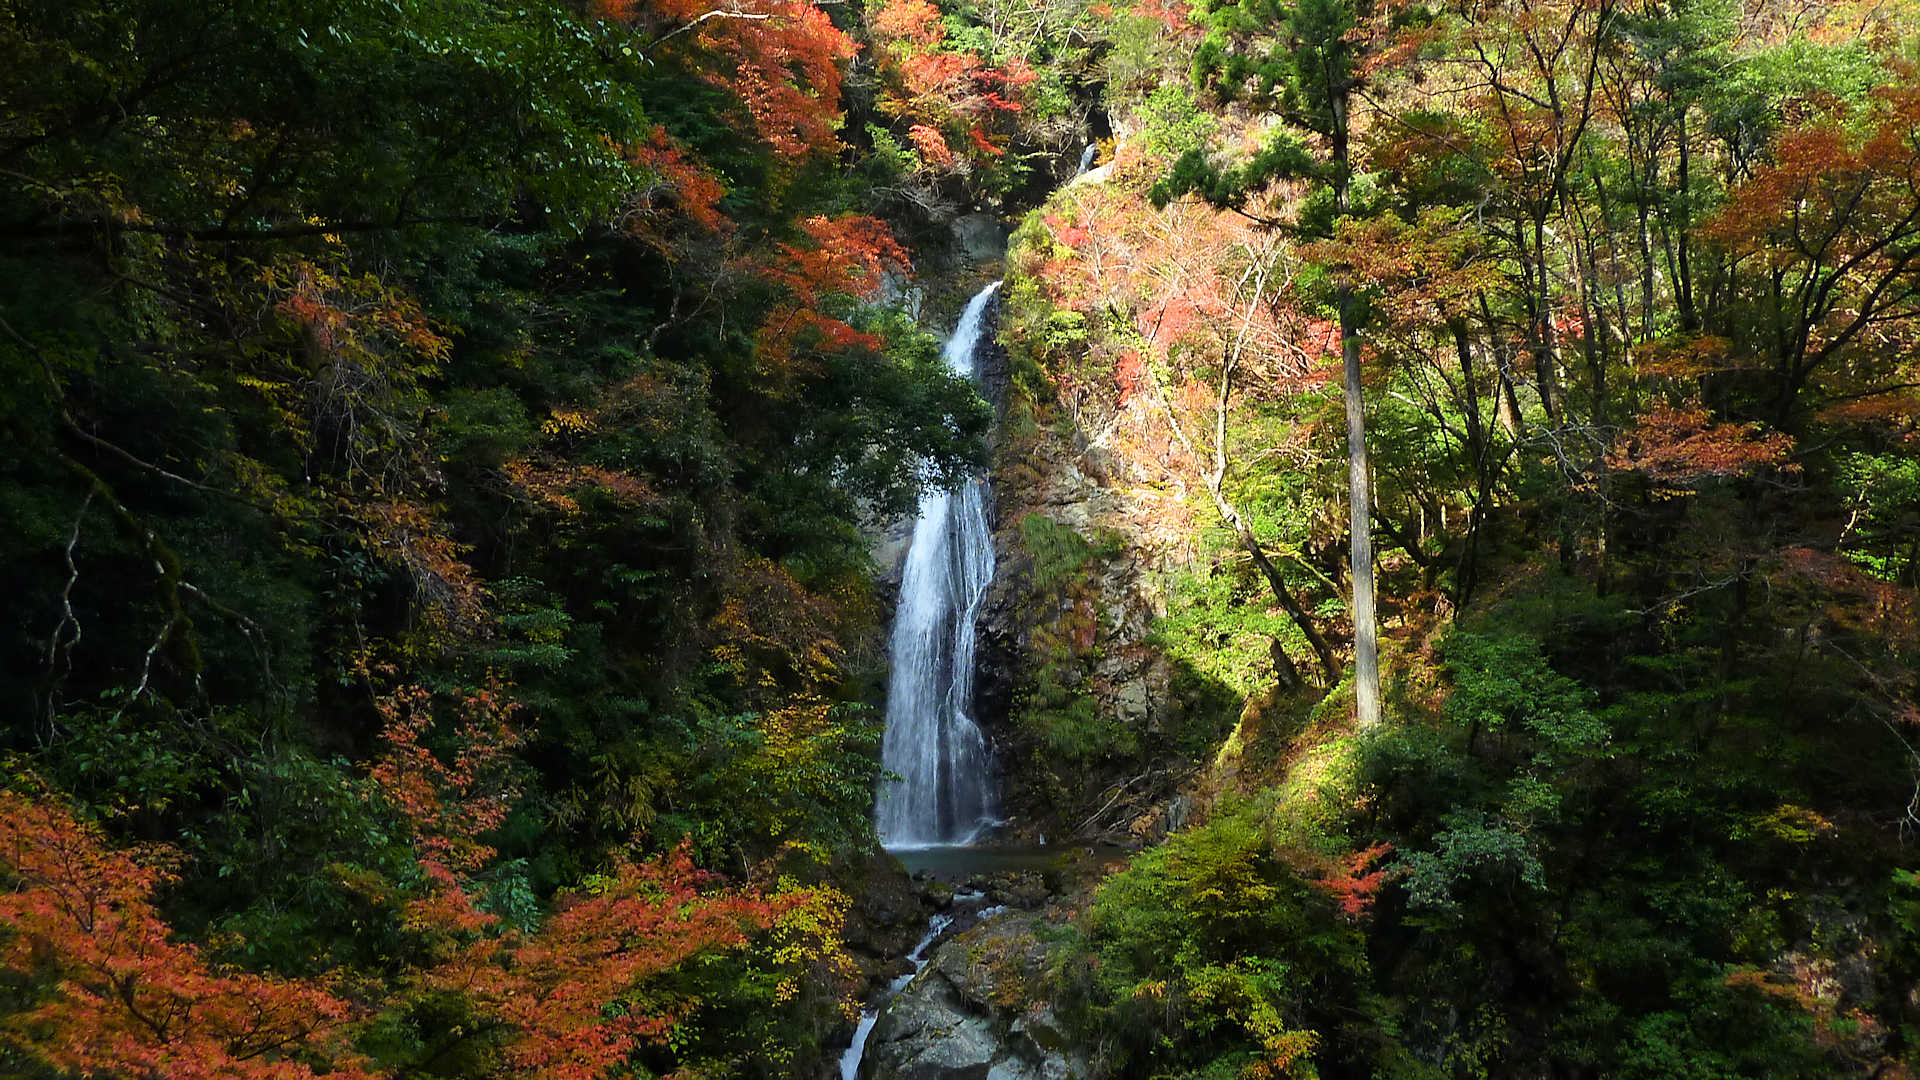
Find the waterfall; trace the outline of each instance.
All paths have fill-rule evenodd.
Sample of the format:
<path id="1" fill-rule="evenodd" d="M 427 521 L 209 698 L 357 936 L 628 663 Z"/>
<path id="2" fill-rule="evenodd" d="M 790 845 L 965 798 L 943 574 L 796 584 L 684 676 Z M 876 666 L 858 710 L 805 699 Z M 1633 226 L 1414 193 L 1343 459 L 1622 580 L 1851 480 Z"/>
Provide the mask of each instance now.
<path id="1" fill-rule="evenodd" d="M 1075 177 L 1082 175 L 1088 172 L 1092 166 L 1098 150 L 1097 144 L 1090 143 L 1084 148 Z"/>
<path id="2" fill-rule="evenodd" d="M 896 848 L 968 842 L 993 815 L 988 781 L 989 761 L 985 742 L 972 714 L 977 618 L 994 570 L 994 552 L 987 517 L 987 482 L 977 476 L 953 491 L 928 492 L 922 498 L 905 564 L 890 645 L 890 678 L 882 756 L 884 768 L 903 779 L 882 783 L 875 810 L 877 831 L 885 847 Z M 986 312 L 999 281 L 972 297 L 943 352 L 948 368 L 977 380 Z"/>

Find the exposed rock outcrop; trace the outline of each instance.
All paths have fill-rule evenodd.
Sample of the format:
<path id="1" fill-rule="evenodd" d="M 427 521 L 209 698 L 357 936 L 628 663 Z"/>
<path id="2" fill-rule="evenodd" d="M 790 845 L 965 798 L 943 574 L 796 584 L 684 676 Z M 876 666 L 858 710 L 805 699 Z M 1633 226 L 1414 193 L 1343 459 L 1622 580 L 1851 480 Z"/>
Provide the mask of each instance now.
<path id="1" fill-rule="evenodd" d="M 1078 1052 L 1038 988 L 1046 970 L 1046 947 L 1035 932 L 1047 924 L 1041 915 L 1020 913 L 997 916 L 943 944 L 928 967 L 893 1001 L 874 1029 L 859 1076 L 864 1080 L 1072 1080 L 1090 1075 L 1088 1060 Z"/>
<path id="2" fill-rule="evenodd" d="M 1017 387 L 1003 426 L 1007 434 L 995 472 L 997 573 L 984 608 L 976 701 L 1006 773 L 1003 805 L 1015 836 L 1136 842 L 1162 836 L 1169 820 L 1165 808 L 1188 781 L 1191 766 L 1174 749 L 1199 705 L 1152 636 L 1156 619 L 1166 614 L 1164 586 L 1168 573 L 1193 559 L 1190 510 L 1166 472 L 1141 458 L 1138 432 L 1158 422 L 1138 400 L 1116 412 L 1083 413 L 1075 423 L 1036 423 L 1035 403 L 1019 398 Z"/>
<path id="3" fill-rule="evenodd" d="M 849 891 L 855 899 L 842 932 L 846 946 L 860 968 L 865 997 L 902 970 L 903 958 L 925 930 L 928 910 L 917 888 L 892 856 L 878 852 L 850 868 Z"/>

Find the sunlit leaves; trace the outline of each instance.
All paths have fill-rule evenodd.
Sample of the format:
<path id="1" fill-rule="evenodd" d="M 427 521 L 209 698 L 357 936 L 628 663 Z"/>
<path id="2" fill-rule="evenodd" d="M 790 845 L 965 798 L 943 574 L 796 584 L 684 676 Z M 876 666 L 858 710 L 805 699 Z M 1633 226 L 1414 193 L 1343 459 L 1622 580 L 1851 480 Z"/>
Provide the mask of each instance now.
<path id="1" fill-rule="evenodd" d="M 1028 105 L 1030 92 L 1039 77 L 1021 56 L 991 57 L 964 41 L 950 40 L 940 9 L 926 0 L 890 0 L 869 16 L 869 26 L 878 47 L 885 90 L 878 104 L 880 111 L 907 125 L 907 133 L 918 151 L 922 167 L 936 174 L 954 170 L 963 156 L 986 166 L 1004 153 L 1012 118 Z"/>
<path id="2" fill-rule="evenodd" d="M 1622 434 L 1609 459 L 1613 468 L 1641 472 L 1664 484 L 1684 487 L 1708 478 L 1745 476 L 1763 469 L 1795 468 L 1786 460 L 1794 442 L 1782 433 L 1760 431 L 1755 424 L 1717 422 L 1698 402 L 1679 405 L 1657 404 L 1641 415 L 1632 428 Z"/>
<path id="3" fill-rule="evenodd" d="M 691 74 L 737 97 L 760 139 L 782 158 L 797 159 L 835 146 L 840 113 L 841 66 L 854 56 L 855 45 L 815 4 L 801 0 L 760 0 L 732 6 L 714 6 L 702 0 L 659 0 L 645 3 L 625 0 L 598 5 L 600 17 L 650 33 L 652 40 L 639 43 L 640 51 L 654 57 L 674 56 L 690 67 Z"/>

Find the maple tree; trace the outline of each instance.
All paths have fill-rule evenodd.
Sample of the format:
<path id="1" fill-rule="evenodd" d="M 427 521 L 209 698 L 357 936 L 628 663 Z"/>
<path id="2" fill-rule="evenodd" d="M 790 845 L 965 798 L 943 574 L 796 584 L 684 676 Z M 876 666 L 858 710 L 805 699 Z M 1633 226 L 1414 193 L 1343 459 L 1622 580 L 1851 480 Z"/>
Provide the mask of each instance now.
<path id="1" fill-rule="evenodd" d="M 1777 138 L 1770 161 L 1732 190 L 1718 215 L 1702 227 L 1702 237 L 1724 247 L 1732 258 L 1728 271 L 1740 283 L 1733 303 L 1756 314 L 1744 346 L 1765 357 L 1773 380 L 1769 417 L 1781 427 L 1798 420 L 1801 393 L 1817 375 L 1851 360 L 1868 367 L 1866 395 L 1874 393 L 1873 379 L 1899 384 L 1911 356 L 1900 328 L 1915 316 L 1920 287 L 1920 147 L 1914 133 L 1920 120 L 1920 93 L 1906 71 L 1900 81 L 1881 88 L 1864 105 L 1851 133 L 1838 115 L 1784 132 Z"/>
<path id="2" fill-rule="evenodd" d="M 841 66 L 854 55 L 854 44 L 819 7 L 805 0 L 772 0 L 719 9 L 697 0 L 596 0 L 596 15 L 641 34 L 640 51 L 656 57 L 674 56 L 704 80 L 735 96 L 746 112 L 757 135 L 781 158 L 798 158 L 828 150 L 837 142 L 834 130 L 840 114 Z"/>
<path id="3" fill-rule="evenodd" d="M 154 892 L 172 880 L 163 848 L 132 854 L 112 849 L 95 825 L 81 822 L 52 799 L 0 791 L 0 924 L 6 932 L 0 965 L 27 988 L 25 1008 L 9 1017 L 0 1040 L 53 1068 L 85 1073 L 296 1080 L 324 1075 L 354 1078 L 375 1076 L 349 1049 L 348 1032 L 361 1010 L 317 983 L 220 969 L 194 944 L 178 942 L 154 906 Z"/>
<path id="4" fill-rule="evenodd" d="M 991 615 L 1011 700 L 994 716 L 1017 831 L 1123 835 L 1145 847 L 1033 921 L 1046 963 L 957 948 L 1066 1041 L 1115 1074 L 1895 1076 L 1914 1068 L 1914 875 L 1900 845 L 1919 822 L 1916 689 L 1915 103 L 1910 0 L 1459 0 L 1439 4 L 736 1 L 127 3 L 15 4 L 0 27 L 0 418 L 10 615 L 0 682 L 24 717 L 0 733 L 0 1060 L 33 1076 L 796 1075 L 829 1069 L 855 997 L 889 975 L 845 943 L 876 940 L 873 881 L 878 628 L 886 612 L 863 529 L 985 465 L 991 412 L 904 307 L 941 311 L 976 286 L 946 237 L 957 215 L 1021 216 L 995 321 L 1009 364 L 995 475 L 1011 557 Z M 1336 669 L 1355 538 L 1377 538 L 1384 719 L 1362 736 L 1300 668 Z M 1334 360 L 1357 361 L 1368 499 L 1344 453 Z M 1092 141 L 1100 170 L 1063 186 Z"/>

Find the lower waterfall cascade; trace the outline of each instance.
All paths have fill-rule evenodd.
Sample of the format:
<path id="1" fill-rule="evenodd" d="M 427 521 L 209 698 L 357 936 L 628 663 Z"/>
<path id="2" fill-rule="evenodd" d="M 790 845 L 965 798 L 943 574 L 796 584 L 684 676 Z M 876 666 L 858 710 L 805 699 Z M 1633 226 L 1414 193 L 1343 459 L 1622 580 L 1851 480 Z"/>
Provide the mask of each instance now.
<path id="1" fill-rule="evenodd" d="M 875 823 L 882 844 L 891 849 L 966 843 L 993 819 L 987 744 L 973 716 L 974 674 L 978 616 L 995 568 L 986 479 L 976 476 L 952 491 L 930 491 L 922 497 L 904 567 L 889 649 L 890 676 L 882 754 L 883 768 L 901 779 L 882 783 L 876 800 Z M 971 298 L 943 352 L 949 369 L 978 381 L 989 307 L 1000 284 L 997 280 Z"/>

